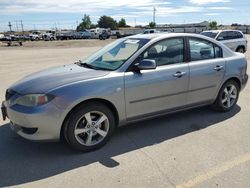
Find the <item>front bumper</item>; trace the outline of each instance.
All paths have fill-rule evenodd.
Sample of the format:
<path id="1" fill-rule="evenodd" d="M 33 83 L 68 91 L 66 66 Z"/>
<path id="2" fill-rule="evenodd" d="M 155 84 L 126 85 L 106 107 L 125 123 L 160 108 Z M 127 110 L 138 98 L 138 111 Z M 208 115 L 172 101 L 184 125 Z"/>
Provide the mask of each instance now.
<path id="1" fill-rule="evenodd" d="M 2 104 L 1 110 L 2 108 L 3 119 L 9 118 L 10 122 L 10 128 L 19 135 L 24 138 L 30 140 L 36 141 L 55 140 L 60 140 L 60 132 L 62 123 L 60 121 L 63 111 L 55 106 L 53 103 L 49 103 L 42 106 L 36 107 L 25 107 L 18 105 L 9 106 L 5 100 Z"/>

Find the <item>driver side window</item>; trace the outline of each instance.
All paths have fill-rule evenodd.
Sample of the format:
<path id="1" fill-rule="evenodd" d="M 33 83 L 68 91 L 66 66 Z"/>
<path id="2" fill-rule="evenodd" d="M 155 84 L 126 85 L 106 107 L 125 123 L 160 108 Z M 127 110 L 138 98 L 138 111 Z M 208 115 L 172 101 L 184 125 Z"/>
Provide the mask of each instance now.
<path id="1" fill-rule="evenodd" d="M 166 65 L 180 63 L 184 61 L 184 42 L 183 38 L 174 38 L 172 39 L 167 39 L 159 42 L 155 44 L 145 51 L 142 56 L 144 60 L 145 59 L 151 59 L 156 61 L 157 66 L 161 66 Z"/>

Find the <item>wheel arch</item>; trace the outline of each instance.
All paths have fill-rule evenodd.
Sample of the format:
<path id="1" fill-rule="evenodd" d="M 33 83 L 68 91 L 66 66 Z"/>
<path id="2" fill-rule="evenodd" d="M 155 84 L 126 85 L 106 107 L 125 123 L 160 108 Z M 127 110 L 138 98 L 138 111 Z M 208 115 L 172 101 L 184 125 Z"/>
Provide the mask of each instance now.
<path id="1" fill-rule="evenodd" d="M 239 86 L 239 90 L 241 90 L 241 82 L 239 78 L 237 77 L 229 77 L 231 78 L 227 78 L 223 83 L 221 87 L 227 82 L 230 80 L 232 80 L 236 82 L 236 84 L 237 82 Z"/>
<path id="2" fill-rule="evenodd" d="M 239 48 L 243 48 L 245 53 L 246 49 L 246 47 L 244 45 L 240 45 L 238 46 L 237 46 L 236 50 L 237 52 Z"/>
<path id="3" fill-rule="evenodd" d="M 79 107 L 84 104 L 93 102 L 97 102 L 101 103 L 106 106 L 111 110 L 114 115 L 115 121 L 115 125 L 117 126 L 119 122 L 119 115 L 117 109 L 113 103 L 105 99 L 99 98 L 91 98 L 93 99 L 89 99 L 82 101 L 74 106 L 75 107 L 71 108 L 65 117 L 62 123 L 60 131 L 60 139 L 63 139 L 64 137 L 63 132 L 64 128 L 66 125 L 66 123 L 69 117 L 72 113 L 73 111 Z"/>

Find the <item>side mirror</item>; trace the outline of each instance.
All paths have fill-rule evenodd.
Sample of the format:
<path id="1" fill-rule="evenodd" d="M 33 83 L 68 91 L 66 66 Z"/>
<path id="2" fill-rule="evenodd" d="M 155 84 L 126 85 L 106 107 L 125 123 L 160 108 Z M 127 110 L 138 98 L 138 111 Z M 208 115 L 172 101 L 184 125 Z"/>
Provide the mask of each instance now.
<path id="1" fill-rule="evenodd" d="M 143 59 L 137 66 L 138 69 L 141 70 L 149 70 L 156 69 L 156 64 L 155 60 L 147 59 Z"/>

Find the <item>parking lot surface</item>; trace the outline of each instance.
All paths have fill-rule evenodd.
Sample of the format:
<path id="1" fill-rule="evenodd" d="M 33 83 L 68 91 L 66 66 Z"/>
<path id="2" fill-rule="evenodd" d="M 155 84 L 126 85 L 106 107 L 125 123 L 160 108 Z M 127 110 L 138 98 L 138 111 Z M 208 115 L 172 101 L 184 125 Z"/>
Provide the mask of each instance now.
<path id="1" fill-rule="evenodd" d="M 0 120 L 0 187 L 8 186 L 27 187 L 100 187 L 104 188 L 121 187 L 176 187 L 180 188 L 189 187 L 224 187 L 229 188 L 250 186 L 250 85 L 249 82 L 245 89 L 240 95 L 238 105 L 229 113 L 217 113 L 206 107 L 183 112 L 133 124 L 118 129 L 108 144 L 99 150 L 89 153 L 81 153 L 70 149 L 63 143 L 36 143 L 22 139 L 10 130 L 7 121 Z M 93 40 L 94 44 L 87 46 L 83 43 L 75 45 L 62 43 L 50 46 L 47 42 L 45 46 L 42 42 L 38 46 L 14 47 L 0 47 L 0 101 L 4 99 L 5 90 L 14 82 L 30 73 L 54 66 L 72 63 L 89 55 L 111 40 L 103 41 Z M 246 55 L 250 64 L 250 44 Z M 250 35 L 247 40 L 250 41 Z"/>

